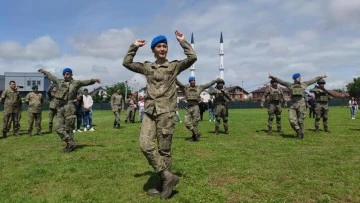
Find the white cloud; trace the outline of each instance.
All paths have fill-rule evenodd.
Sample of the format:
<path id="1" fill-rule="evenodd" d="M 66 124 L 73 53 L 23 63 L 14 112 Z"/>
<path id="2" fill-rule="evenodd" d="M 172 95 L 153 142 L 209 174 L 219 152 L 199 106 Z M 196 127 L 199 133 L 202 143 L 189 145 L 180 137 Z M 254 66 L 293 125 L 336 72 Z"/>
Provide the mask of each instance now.
<path id="1" fill-rule="evenodd" d="M 60 56 L 60 51 L 55 41 L 49 36 L 43 36 L 34 40 L 30 43 L 24 46 L 17 42 L 11 41 L 5 41 L 0 43 L 0 58 L 7 59 L 15 59 L 36 60 L 49 59 Z"/>
<path id="2" fill-rule="evenodd" d="M 117 58 L 128 49 L 129 43 L 135 40 L 134 34 L 131 30 L 127 28 L 121 29 L 112 29 L 106 30 L 102 32 L 98 35 L 91 35 L 85 36 L 81 35 L 70 38 L 70 43 L 74 50 L 76 50 L 78 54 L 92 56 L 96 57 L 113 58 Z"/>

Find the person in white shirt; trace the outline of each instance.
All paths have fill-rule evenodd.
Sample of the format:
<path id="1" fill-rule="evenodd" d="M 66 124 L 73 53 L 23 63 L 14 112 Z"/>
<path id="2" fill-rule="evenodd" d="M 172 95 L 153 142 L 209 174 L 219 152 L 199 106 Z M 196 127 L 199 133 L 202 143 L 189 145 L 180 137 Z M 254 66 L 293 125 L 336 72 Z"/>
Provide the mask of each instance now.
<path id="1" fill-rule="evenodd" d="M 142 122 L 143 116 L 145 112 L 145 105 L 144 100 L 142 96 L 140 96 L 139 99 L 138 103 L 139 111 L 139 122 Z"/>
<path id="2" fill-rule="evenodd" d="M 84 121 L 84 131 L 94 131 L 94 129 L 92 126 L 92 112 L 93 100 L 91 96 L 88 92 L 88 89 L 84 89 L 83 94 L 83 103 Z"/>

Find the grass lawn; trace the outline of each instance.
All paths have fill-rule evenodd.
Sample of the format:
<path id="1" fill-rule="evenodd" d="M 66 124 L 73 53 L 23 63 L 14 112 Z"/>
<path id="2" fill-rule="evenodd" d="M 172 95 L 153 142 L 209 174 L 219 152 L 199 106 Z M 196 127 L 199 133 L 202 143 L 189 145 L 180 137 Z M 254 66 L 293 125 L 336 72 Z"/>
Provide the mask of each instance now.
<path id="1" fill-rule="evenodd" d="M 214 122 L 208 122 L 208 112 L 205 112 L 205 121 L 200 121 L 201 141 L 193 143 L 184 140 L 191 135 L 186 129 L 184 123 L 177 123 L 176 130 L 173 139 L 173 171 L 180 176 L 180 182 L 175 189 L 175 195 L 167 202 L 339 202 L 360 202 L 360 119 L 351 120 L 349 109 L 345 107 L 335 107 L 330 109 L 329 120 L 330 133 L 311 131 L 314 127 L 314 118 L 305 118 L 305 137 L 301 140 L 297 139 L 287 120 L 287 109 L 283 109 L 283 118 L 282 122 L 284 134 L 267 135 L 267 109 L 231 109 L 229 120 L 230 135 L 214 135 Z M 160 202 L 159 197 L 148 196 L 145 191 L 158 180 L 139 148 L 139 135 L 140 123 L 128 124 L 122 123 L 122 129 L 112 129 L 113 115 L 111 111 L 93 111 L 94 132 L 75 133 L 75 137 L 78 147 L 74 152 L 67 154 L 60 152 L 65 145 L 55 133 L 47 133 L 48 113 L 46 110 L 43 114 L 43 136 L 27 136 L 27 112 L 22 112 L 21 135 L 15 138 L 10 131 L 8 139 L 0 139 L 0 202 Z M 180 111 L 183 120 L 184 110 Z M 122 122 L 124 119 L 124 112 L 122 112 Z"/>

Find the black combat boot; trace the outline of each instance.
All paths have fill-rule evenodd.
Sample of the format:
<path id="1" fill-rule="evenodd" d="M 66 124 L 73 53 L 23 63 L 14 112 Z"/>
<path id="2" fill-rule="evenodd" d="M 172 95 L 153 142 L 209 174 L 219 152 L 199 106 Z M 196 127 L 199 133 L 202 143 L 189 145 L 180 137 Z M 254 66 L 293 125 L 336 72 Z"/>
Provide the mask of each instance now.
<path id="1" fill-rule="evenodd" d="M 269 128 L 268 133 L 268 135 L 272 135 L 272 128 Z"/>
<path id="2" fill-rule="evenodd" d="M 315 130 L 314 130 L 317 134 L 319 131 L 319 127 L 317 126 L 315 126 Z"/>
<path id="3" fill-rule="evenodd" d="M 64 141 L 68 144 L 67 145 L 63 150 L 64 153 L 68 153 L 72 151 L 76 148 L 76 145 L 72 138 L 68 138 Z"/>
<path id="4" fill-rule="evenodd" d="M 52 133 L 52 126 L 49 126 L 49 133 Z"/>
<path id="5" fill-rule="evenodd" d="M 161 198 L 163 199 L 167 199 L 172 195 L 173 189 L 178 183 L 179 181 L 179 177 L 175 175 L 169 171 L 165 169 L 166 170 L 164 170 L 160 172 L 162 181 L 162 189 L 163 189 L 160 195 Z"/>
<path id="6" fill-rule="evenodd" d="M 282 127 L 278 127 L 277 130 L 278 133 L 283 133 L 282 129 L 280 128 Z"/>
<path id="7" fill-rule="evenodd" d="M 228 126 L 224 126 L 224 128 L 225 134 L 229 134 Z"/>
<path id="8" fill-rule="evenodd" d="M 28 130 L 28 136 L 32 136 L 32 131 Z"/>
<path id="9" fill-rule="evenodd" d="M 6 138 L 7 136 L 7 132 L 5 131 L 3 131 L 3 138 Z"/>
<path id="10" fill-rule="evenodd" d="M 116 128 L 117 126 L 116 121 L 114 121 L 113 126 L 113 128 Z"/>
<path id="11" fill-rule="evenodd" d="M 324 131 L 329 133 L 330 131 L 328 128 L 328 126 L 324 126 Z"/>
<path id="12" fill-rule="evenodd" d="M 297 132 L 297 138 L 302 139 L 304 135 L 304 132 L 300 129 L 298 129 Z"/>

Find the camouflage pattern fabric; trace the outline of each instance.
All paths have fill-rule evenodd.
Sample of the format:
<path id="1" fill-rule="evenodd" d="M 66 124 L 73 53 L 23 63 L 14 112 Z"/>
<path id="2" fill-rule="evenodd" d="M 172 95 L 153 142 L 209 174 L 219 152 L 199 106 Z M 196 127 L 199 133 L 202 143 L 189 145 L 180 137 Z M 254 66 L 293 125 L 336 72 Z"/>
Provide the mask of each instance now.
<path id="1" fill-rule="evenodd" d="M 190 131 L 194 131 L 198 132 L 198 125 L 200 118 L 200 113 L 199 106 L 197 105 L 191 105 L 186 108 L 186 112 L 184 117 L 184 121 L 187 129 Z"/>
<path id="2" fill-rule="evenodd" d="M 13 90 L 9 88 L 5 90 L 4 90 L 1 96 L 1 101 L 4 105 L 4 109 L 3 114 L 4 115 L 3 120 L 3 127 L 2 131 L 4 132 L 8 132 L 9 130 L 9 123 L 12 118 L 13 122 L 14 134 L 17 134 L 19 130 L 19 125 L 18 114 L 20 113 L 21 109 L 21 105 L 22 103 L 20 95 L 18 91 L 13 91 Z"/>
<path id="3" fill-rule="evenodd" d="M 279 87 L 275 88 L 271 86 L 265 91 L 265 92 L 262 97 L 261 101 L 262 105 L 264 101 L 265 101 L 267 97 L 269 101 L 268 114 L 268 128 L 271 133 L 274 116 L 276 117 L 276 123 L 278 131 L 281 131 L 281 115 L 282 109 L 281 102 L 285 101 L 284 95 L 282 89 Z"/>
<path id="4" fill-rule="evenodd" d="M 35 119 L 35 126 L 37 134 L 40 134 L 41 132 L 42 111 L 42 105 L 43 101 L 42 94 L 39 92 L 31 92 L 27 94 L 26 98 L 26 102 L 28 105 L 28 133 L 30 136 L 33 128 L 34 121 Z"/>
<path id="5" fill-rule="evenodd" d="M 55 96 L 57 99 L 58 117 L 58 121 L 56 127 L 57 133 L 61 139 L 65 141 L 73 137 L 73 130 L 75 129 L 76 111 L 75 102 L 77 98 L 77 93 L 80 87 L 95 84 L 96 80 L 95 79 L 85 80 L 75 80 L 71 79 L 70 81 L 66 81 L 63 79 L 59 79 L 51 74 L 50 72 L 45 71 L 44 75 L 45 74 L 48 78 L 59 86 L 59 88 Z"/>
<path id="6" fill-rule="evenodd" d="M 140 146 L 149 163 L 157 173 L 166 169 L 171 170 L 171 144 L 175 126 L 175 113 L 177 102 L 176 85 L 175 83 L 177 75 L 190 67 L 197 59 L 195 52 L 189 43 L 183 40 L 180 43 L 187 58 L 179 61 L 167 61 L 162 64 L 158 64 L 149 62 L 141 63 L 132 61 L 138 49 L 136 45 L 132 44 L 123 61 L 123 66 L 132 71 L 145 75 L 147 83 L 146 88 L 145 113 L 141 127 L 140 136 Z M 154 148 L 156 143 L 158 144 L 158 149 Z"/>
<path id="7" fill-rule="evenodd" d="M 124 108 L 123 99 L 122 95 L 116 93 L 112 95 L 110 101 L 111 107 L 114 114 L 115 119 L 114 120 L 114 126 L 119 125 L 120 127 L 120 118 L 121 110 Z"/>
<path id="8" fill-rule="evenodd" d="M 297 96 L 291 95 L 291 98 L 292 104 L 289 109 L 288 119 L 293 130 L 297 132 L 300 131 L 304 132 L 304 119 L 306 115 L 306 101 L 304 97 L 302 96 Z M 300 83 L 296 82 L 292 83 L 286 82 L 276 77 L 270 75 L 271 79 L 272 79 L 276 80 L 279 84 L 283 85 L 288 88 L 292 93 L 295 87 L 301 89 L 302 93 L 303 95 L 304 93 L 306 88 L 310 85 L 315 83 L 320 79 L 324 77 L 320 76 L 319 76 L 311 80 Z"/>

